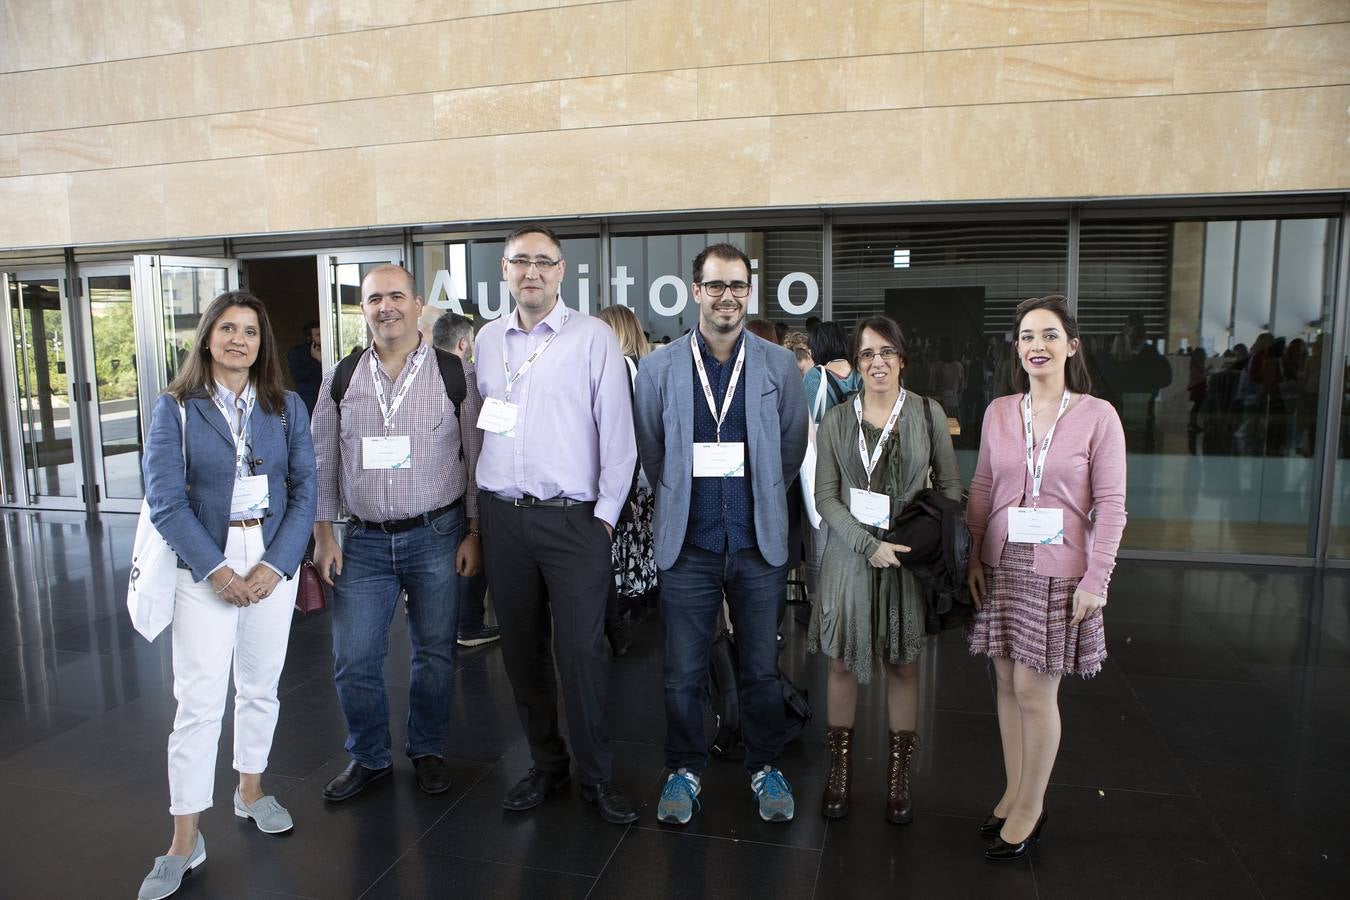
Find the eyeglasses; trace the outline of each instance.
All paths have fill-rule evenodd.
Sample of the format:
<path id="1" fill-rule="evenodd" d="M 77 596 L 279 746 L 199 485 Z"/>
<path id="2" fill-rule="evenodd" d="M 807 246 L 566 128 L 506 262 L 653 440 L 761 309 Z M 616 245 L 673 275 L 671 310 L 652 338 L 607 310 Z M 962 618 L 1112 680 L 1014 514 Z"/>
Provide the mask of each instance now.
<path id="1" fill-rule="evenodd" d="M 515 268 L 527 271 L 532 266 L 536 267 L 540 272 L 548 272 L 562 263 L 562 259 L 553 259 L 546 257 L 529 257 L 518 256 L 509 258 L 504 258 L 507 263 Z"/>
<path id="2" fill-rule="evenodd" d="M 878 356 L 885 361 L 894 361 L 899 355 L 898 351 L 892 347 L 884 347 L 878 351 L 874 351 L 870 349 L 864 349 L 859 352 L 859 360 L 864 363 L 870 362 Z"/>
<path id="3" fill-rule="evenodd" d="M 744 298 L 750 294 L 751 286 L 748 282 L 740 281 L 725 282 L 718 280 L 703 282 L 696 282 L 708 296 L 715 299 L 721 297 L 729 289 L 734 298 Z"/>

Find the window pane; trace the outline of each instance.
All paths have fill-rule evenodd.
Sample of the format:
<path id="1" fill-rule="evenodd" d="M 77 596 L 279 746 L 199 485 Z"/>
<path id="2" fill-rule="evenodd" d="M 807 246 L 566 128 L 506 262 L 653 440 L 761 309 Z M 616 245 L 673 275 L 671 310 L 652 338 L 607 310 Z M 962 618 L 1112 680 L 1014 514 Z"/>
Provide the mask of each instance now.
<path id="1" fill-rule="evenodd" d="M 1321 351 L 1330 323 L 1329 273 L 1335 250 L 1335 221 L 1325 219 L 1240 221 L 1084 222 L 1081 234 L 1079 313 L 1095 394 L 1113 403 L 1120 413 L 1130 454 L 1127 506 L 1130 517 L 1123 546 L 1136 549 L 1299 555 L 1310 554 L 1320 390 L 1325 382 Z"/>
<path id="2" fill-rule="evenodd" d="M 1010 392 L 1012 314 L 1020 300 L 1065 291 L 1068 236 L 1067 222 L 1024 222 L 897 225 L 836 226 L 834 230 L 833 317 L 850 333 L 860 319 L 882 313 L 898 320 L 904 330 L 910 362 L 905 381 L 909 389 L 941 401 L 948 414 L 962 474 L 967 483 L 974 471 L 984 410 L 992 399 Z"/>
<path id="3" fill-rule="evenodd" d="M 752 289 L 748 304 L 747 320 L 762 319 L 802 331 L 808 317 L 821 315 L 822 236 L 820 228 L 788 229 L 624 235 L 610 238 L 614 270 L 611 281 L 611 302 L 631 308 L 654 344 L 674 339 L 697 324 L 699 311 L 690 293 L 693 259 L 701 250 L 715 243 L 728 242 L 744 250 L 750 258 Z"/>

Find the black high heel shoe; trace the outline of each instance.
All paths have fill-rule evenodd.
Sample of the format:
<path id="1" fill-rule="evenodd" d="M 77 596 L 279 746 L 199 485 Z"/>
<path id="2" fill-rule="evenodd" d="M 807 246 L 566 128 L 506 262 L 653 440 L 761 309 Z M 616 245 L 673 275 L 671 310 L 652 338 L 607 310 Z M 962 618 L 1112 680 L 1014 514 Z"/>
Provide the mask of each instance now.
<path id="1" fill-rule="evenodd" d="M 986 837 L 994 837 L 998 836 L 1006 819 L 993 814 L 990 814 L 979 827 L 979 834 Z"/>
<path id="2" fill-rule="evenodd" d="M 1044 809 L 1028 838 L 1014 844 L 1008 843 L 1000 836 L 996 837 L 994 842 L 985 852 L 986 859 L 996 861 L 1003 861 L 1020 859 L 1026 855 L 1032 842 L 1038 841 L 1047 818 L 1047 814 Z"/>

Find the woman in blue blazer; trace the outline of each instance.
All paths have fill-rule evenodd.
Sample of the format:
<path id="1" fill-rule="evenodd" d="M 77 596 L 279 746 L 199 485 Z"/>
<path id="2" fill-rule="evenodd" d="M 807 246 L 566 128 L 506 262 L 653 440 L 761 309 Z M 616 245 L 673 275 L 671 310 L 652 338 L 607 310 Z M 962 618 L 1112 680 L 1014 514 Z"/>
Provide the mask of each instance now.
<path id="1" fill-rule="evenodd" d="M 234 766 L 240 778 L 233 800 L 235 815 L 253 820 L 265 833 L 281 833 L 294 827 L 287 810 L 260 789 L 279 710 L 277 684 L 284 663 L 300 565 L 312 526 L 316 499 L 314 457 L 306 408 L 297 394 L 284 390 L 276 344 L 262 303 L 248 292 L 228 292 L 217 297 L 202 314 L 191 353 L 154 409 L 144 456 L 146 495 L 155 526 L 180 559 L 172 627 L 174 690 L 179 705 L 167 750 L 174 837 L 166 855 L 158 857 L 140 889 L 140 900 L 167 897 L 178 889 L 184 874 L 205 860 L 204 840 L 198 830 L 199 813 L 210 807 L 220 726 L 233 664 L 235 691 Z"/>

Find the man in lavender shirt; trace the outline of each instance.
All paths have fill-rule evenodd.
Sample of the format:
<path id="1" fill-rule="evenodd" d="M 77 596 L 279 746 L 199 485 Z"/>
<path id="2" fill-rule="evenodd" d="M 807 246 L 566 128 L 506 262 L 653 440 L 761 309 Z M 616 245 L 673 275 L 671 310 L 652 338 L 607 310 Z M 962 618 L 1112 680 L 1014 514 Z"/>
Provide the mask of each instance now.
<path id="1" fill-rule="evenodd" d="M 570 756 L 559 730 L 555 654 L 583 798 L 597 804 L 603 819 L 621 825 L 637 820 L 633 804 L 612 781 L 613 761 L 605 722 L 608 663 L 604 647 L 604 617 L 611 581 L 611 536 L 630 488 L 637 460 L 627 367 L 613 332 L 603 322 L 567 308 L 557 294 L 566 268 L 558 238 L 543 225 L 518 227 L 506 240 L 501 270 L 518 307 L 510 315 L 485 325 L 476 339 L 477 383 L 483 397 L 483 443 L 475 474 L 480 491 L 485 568 L 498 616 L 503 656 L 534 761 L 530 771 L 505 796 L 503 807 L 518 811 L 533 808 L 569 779 Z"/>

